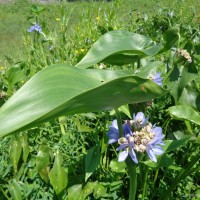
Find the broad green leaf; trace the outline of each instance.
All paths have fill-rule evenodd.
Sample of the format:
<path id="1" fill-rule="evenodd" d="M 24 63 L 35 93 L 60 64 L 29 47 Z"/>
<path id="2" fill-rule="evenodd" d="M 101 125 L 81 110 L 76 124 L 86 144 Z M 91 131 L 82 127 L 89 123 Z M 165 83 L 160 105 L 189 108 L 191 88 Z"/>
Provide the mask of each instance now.
<path id="1" fill-rule="evenodd" d="M 184 139 L 176 140 L 165 140 L 165 145 L 161 147 L 164 149 L 165 153 L 176 150 L 180 147 L 186 144 L 186 142 L 188 142 L 191 137 L 187 136 L 189 137 L 182 138 Z"/>
<path id="2" fill-rule="evenodd" d="M 112 159 L 114 160 L 111 160 L 109 167 L 110 167 L 112 171 L 117 172 L 125 172 L 126 166 L 125 162 L 118 162 L 117 159 Z"/>
<path id="3" fill-rule="evenodd" d="M 121 65 L 128 64 L 138 61 L 139 57 L 138 55 L 134 55 L 128 54 L 130 55 L 123 53 L 125 54 L 115 54 L 111 55 L 108 57 L 98 62 L 108 63 L 114 65 Z"/>
<path id="4" fill-rule="evenodd" d="M 163 37 L 164 41 L 164 47 L 158 52 L 161 53 L 162 53 L 170 49 L 175 45 L 179 38 L 179 33 L 178 35 L 177 30 L 173 29 L 168 29 L 170 30 L 166 31 Z"/>
<path id="5" fill-rule="evenodd" d="M 173 134 L 177 140 L 180 140 L 186 137 L 190 137 L 192 136 L 188 134 L 183 133 L 185 132 L 179 131 L 175 131 L 177 132 L 173 132 Z M 193 138 L 189 138 L 191 139 Z"/>
<path id="6" fill-rule="evenodd" d="M 150 80 L 141 78 L 137 76 L 130 75 L 126 72 L 110 70 L 96 70 L 80 69 L 63 64 L 57 64 L 46 68 L 38 73 L 19 89 L 0 109 L 0 137 L 5 136 L 11 133 L 30 128 L 56 117 L 68 114 L 85 113 L 90 112 L 107 110 L 111 110 L 122 105 L 130 103 L 136 103 L 148 101 L 154 98 L 165 94 L 167 91 L 158 86 L 157 84 Z"/>
<path id="7" fill-rule="evenodd" d="M 102 185 L 103 184 L 97 183 L 95 187 L 94 188 L 94 192 L 93 192 L 95 199 L 97 199 L 101 197 L 102 197 L 107 194 L 107 188 Z"/>
<path id="8" fill-rule="evenodd" d="M 23 151 L 23 159 L 24 163 L 26 163 L 30 150 L 28 142 L 28 139 L 27 134 L 23 134 L 21 138 L 21 140 Z"/>
<path id="9" fill-rule="evenodd" d="M 169 167 L 174 162 L 173 159 L 165 155 L 158 157 L 157 162 L 154 162 L 150 160 L 142 162 L 144 163 L 144 164 L 152 168 L 157 168 L 155 169 L 162 167 Z"/>
<path id="10" fill-rule="evenodd" d="M 129 109 L 128 105 L 124 105 L 119 107 L 119 111 L 124 113 L 125 114 L 131 119 L 132 117 L 130 112 Z"/>
<path id="11" fill-rule="evenodd" d="M 22 149 L 21 139 L 19 135 L 17 135 L 13 137 L 12 140 L 10 147 L 10 157 L 14 170 L 15 173 L 17 173 L 18 169 L 18 163 L 21 155 Z"/>
<path id="12" fill-rule="evenodd" d="M 100 151 L 99 146 L 95 146 L 90 149 L 85 157 L 85 183 L 87 180 L 92 174 L 96 169 L 100 163 Z"/>
<path id="13" fill-rule="evenodd" d="M 39 6 L 35 4 L 33 4 L 30 9 L 31 11 L 32 12 L 36 14 L 36 15 L 39 14 L 45 10 L 45 8 L 41 6 Z"/>
<path id="14" fill-rule="evenodd" d="M 200 115 L 193 109 L 189 107 L 180 105 L 176 105 L 178 106 L 173 106 L 169 108 L 168 107 L 168 111 L 173 118 L 180 120 L 187 120 L 192 122 L 198 125 L 200 125 Z"/>
<path id="15" fill-rule="evenodd" d="M 14 179 L 13 179 L 9 182 L 8 189 L 10 194 L 13 200 L 20 200 L 24 199 L 22 197 L 22 193 L 21 188 L 17 181 Z"/>
<path id="16" fill-rule="evenodd" d="M 83 200 L 82 195 L 82 185 L 80 184 L 76 184 L 78 185 L 74 185 L 69 188 L 68 189 L 68 200 Z"/>
<path id="17" fill-rule="evenodd" d="M 116 31 L 111 31 L 105 34 L 95 42 L 91 48 L 88 52 L 83 58 L 76 66 L 76 67 L 83 68 L 87 68 L 91 66 L 104 60 L 109 62 L 110 63 L 121 64 L 128 63 L 132 63 L 136 60 L 137 56 L 141 57 L 152 56 L 156 54 L 157 54 L 161 47 L 161 45 L 154 45 L 152 40 L 149 38 L 145 36 L 123 30 L 118 30 Z"/>
<path id="18" fill-rule="evenodd" d="M 196 139 L 195 143 L 196 143 L 200 144 L 200 137 L 199 135 Z"/>
<path id="19" fill-rule="evenodd" d="M 15 84 L 20 81 L 24 80 L 26 76 L 25 77 L 25 73 L 24 71 L 21 67 L 21 63 L 19 63 L 15 65 L 9 69 L 7 73 L 8 88 L 8 92 L 9 94 L 12 90 Z"/>
<path id="20" fill-rule="evenodd" d="M 55 159 L 53 167 L 50 172 L 49 176 L 50 182 L 54 189 L 57 195 L 61 194 L 66 187 L 67 187 L 68 179 L 67 173 L 63 167 L 62 168 L 63 159 L 59 152 L 57 152 L 55 156 Z"/>
<path id="21" fill-rule="evenodd" d="M 161 68 L 163 64 L 162 63 L 157 61 L 158 62 L 152 62 L 148 63 L 145 67 L 139 68 L 135 73 L 135 75 L 137 75 L 143 78 L 146 78 L 150 75 L 155 75 L 157 71 L 158 72 L 159 72 L 159 68 Z"/>
<path id="22" fill-rule="evenodd" d="M 84 199 L 90 194 L 93 193 L 94 188 L 97 184 L 97 180 L 96 182 L 88 182 L 84 187 L 82 192 L 83 196 L 83 200 Z"/>
<path id="23" fill-rule="evenodd" d="M 183 90 L 182 94 L 178 102 L 178 104 L 184 105 L 193 108 L 191 109 L 195 109 L 196 111 L 200 110 L 200 100 L 199 102 L 200 97 L 200 93 L 196 90 L 195 90 L 193 85 L 192 84 L 188 84 Z"/>
<path id="24" fill-rule="evenodd" d="M 41 145 L 38 153 L 36 157 L 36 167 L 42 179 L 46 182 L 48 182 L 49 178 L 49 167 L 48 167 L 50 163 L 49 147 L 46 145 Z"/>
<path id="25" fill-rule="evenodd" d="M 176 103 L 178 102 L 181 97 L 183 91 L 187 84 L 188 84 L 192 81 L 198 76 L 196 72 L 195 74 L 190 68 L 191 67 L 188 63 L 187 65 L 180 67 L 182 68 L 177 68 L 175 67 L 176 70 L 174 70 L 169 79 L 169 87 L 173 87 L 173 89 L 171 91 L 172 96 L 173 96 Z"/>
<path id="26" fill-rule="evenodd" d="M 128 105 L 123 105 L 119 107 L 118 110 L 123 113 L 131 119 L 132 117 L 130 112 L 129 109 Z M 115 115 L 115 110 L 112 110 L 110 113 L 110 115 Z"/>

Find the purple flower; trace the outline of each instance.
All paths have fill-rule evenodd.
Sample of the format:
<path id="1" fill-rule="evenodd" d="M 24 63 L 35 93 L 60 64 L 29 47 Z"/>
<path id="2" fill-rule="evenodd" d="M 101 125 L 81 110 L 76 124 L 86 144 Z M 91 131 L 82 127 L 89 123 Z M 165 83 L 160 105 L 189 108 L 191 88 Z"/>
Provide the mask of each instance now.
<path id="1" fill-rule="evenodd" d="M 146 151 L 149 157 L 152 161 L 157 162 L 156 156 L 154 155 L 160 155 L 164 152 L 162 148 L 161 149 L 160 145 L 164 145 L 166 144 L 162 141 L 165 136 L 162 133 L 162 128 L 160 127 L 156 127 L 152 129 L 152 132 L 156 134 L 155 135 L 153 139 L 146 145 Z"/>
<path id="2" fill-rule="evenodd" d="M 153 81 L 159 85 L 160 86 L 162 86 L 162 81 L 163 77 L 162 79 L 160 75 L 162 75 L 160 73 L 156 73 L 153 79 Z"/>
<path id="3" fill-rule="evenodd" d="M 109 144 L 111 144 L 117 142 L 120 136 L 119 130 L 118 129 L 117 120 L 115 120 L 112 122 L 112 126 L 111 124 L 110 129 L 108 133 L 109 140 Z"/>
<path id="4" fill-rule="evenodd" d="M 125 124 L 123 124 L 123 128 L 124 136 L 120 138 L 120 134 L 118 129 L 117 120 L 113 121 L 109 131 L 108 134 L 109 140 L 109 144 L 119 141 L 118 142 L 120 146 L 116 149 L 118 151 L 123 150 L 119 153 L 118 160 L 120 162 L 124 161 L 130 154 L 131 159 L 136 163 L 138 163 L 137 157 L 135 152 L 145 153 L 145 151 L 146 151 L 149 157 L 153 162 L 157 162 L 157 160 L 156 155 L 160 155 L 164 152 L 162 148 L 161 149 L 161 145 L 166 145 L 163 141 L 164 136 L 162 133 L 162 129 L 163 128 L 154 126 L 149 122 L 148 121 L 149 117 L 145 118 L 145 117 L 144 113 L 140 112 L 137 113 L 137 114 L 133 116 L 133 120 L 127 120 Z"/>
<path id="5" fill-rule="evenodd" d="M 134 119 L 130 121 L 132 127 L 133 126 L 134 129 L 137 130 L 143 127 L 147 124 L 149 117 L 145 118 L 145 116 L 143 112 L 139 112 L 135 115 L 134 113 L 133 118 Z"/>
<path id="6" fill-rule="evenodd" d="M 128 156 L 129 154 L 131 158 L 135 163 L 139 163 L 138 162 L 136 155 L 134 151 L 134 145 L 135 147 L 134 141 L 134 137 L 132 136 L 127 137 L 129 138 L 120 138 L 118 141 L 120 145 L 116 150 L 118 151 L 120 150 L 124 150 L 120 152 L 118 156 L 118 162 L 121 162 L 125 160 Z"/>
<path id="7" fill-rule="evenodd" d="M 37 32 L 41 32 L 41 26 L 37 24 L 36 24 L 32 26 L 26 31 L 31 32 L 36 31 Z"/>
<path id="8" fill-rule="evenodd" d="M 162 81 L 163 77 L 162 79 L 160 75 L 162 75 L 160 73 L 156 73 L 155 75 L 150 74 L 148 77 L 151 81 L 152 80 L 160 86 L 162 86 Z"/>
<path id="9" fill-rule="evenodd" d="M 109 140 L 109 144 L 111 144 L 117 142 L 120 137 L 120 134 L 118 128 L 117 120 L 115 120 L 117 119 L 113 120 L 112 125 L 110 127 L 108 134 Z M 123 124 L 123 127 L 124 137 L 129 137 L 127 136 L 132 135 L 132 132 L 128 124 Z"/>

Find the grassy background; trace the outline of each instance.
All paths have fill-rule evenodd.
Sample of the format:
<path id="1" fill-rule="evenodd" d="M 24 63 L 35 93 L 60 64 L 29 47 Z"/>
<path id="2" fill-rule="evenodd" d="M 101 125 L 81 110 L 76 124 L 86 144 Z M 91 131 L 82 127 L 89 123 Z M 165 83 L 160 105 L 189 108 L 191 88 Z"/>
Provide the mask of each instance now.
<path id="1" fill-rule="evenodd" d="M 127 0 L 115 1 L 115 0 L 109 3 L 103 1 L 101 2 L 89 2 L 79 1 L 71 3 L 67 2 L 65 4 L 68 12 L 73 8 L 72 14 L 70 15 L 68 33 L 69 34 L 73 35 L 75 31 L 75 26 L 80 20 L 85 21 L 91 22 L 91 18 L 95 18 L 97 14 L 101 16 L 101 10 L 104 10 L 104 12 L 111 12 L 116 6 L 116 2 L 120 3 L 120 8 L 118 8 L 118 17 L 121 18 L 131 13 L 133 18 L 145 14 L 150 16 L 160 11 L 158 10 L 166 8 L 173 10 L 178 14 L 181 15 L 183 20 L 188 19 L 188 17 L 193 15 L 196 17 L 192 18 L 198 23 L 200 22 L 200 0 L 176 0 L 178 1 L 171 0 L 167 1 L 163 0 L 157 1 L 159 0 L 142 0 Z M 22 36 L 30 25 L 30 23 L 27 19 L 31 16 L 30 7 L 33 3 L 31 1 L 23 0 L 13 0 L 6 3 L 0 2 L 0 48 L 0 65 L 5 67 L 22 60 L 26 57 L 23 52 L 23 38 Z M 47 10 L 39 17 L 45 20 L 49 27 L 56 27 L 56 18 L 59 18 L 60 14 L 60 10 L 61 4 L 57 3 L 40 4 Z M 91 14 L 87 15 L 83 14 L 87 10 L 91 10 Z"/>

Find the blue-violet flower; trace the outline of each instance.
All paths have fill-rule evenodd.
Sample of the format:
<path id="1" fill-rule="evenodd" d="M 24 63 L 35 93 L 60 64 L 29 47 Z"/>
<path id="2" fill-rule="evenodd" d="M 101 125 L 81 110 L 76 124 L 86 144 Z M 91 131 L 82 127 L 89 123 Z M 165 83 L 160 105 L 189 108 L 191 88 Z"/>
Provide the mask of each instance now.
<path id="1" fill-rule="evenodd" d="M 120 138 L 119 130 L 118 129 L 117 120 L 113 121 L 109 131 L 108 134 L 109 140 L 109 144 L 113 143 L 118 141 L 118 142 L 120 146 L 116 149 L 117 151 L 122 150 L 119 154 L 118 159 L 119 163 L 125 160 L 128 156 L 129 155 L 135 163 L 139 163 L 135 152 L 139 152 L 142 153 L 146 151 L 148 156 L 152 161 L 157 162 L 156 155 L 160 155 L 164 152 L 160 145 L 164 145 L 164 144 L 163 140 L 164 136 L 162 133 L 162 129 L 163 128 L 154 126 L 149 122 L 148 121 L 149 117 L 145 118 L 145 117 L 144 113 L 140 112 L 133 116 L 133 120 L 127 120 L 125 124 L 123 124 L 123 126 L 124 136 Z"/>
<path id="2" fill-rule="evenodd" d="M 160 73 L 155 73 L 157 74 L 153 75 L 152 74 L 147 77 L 152 80 L 160 86 L 162 86 L 162 79 L 164 78 L 162 78 Z"/>
<path id="3" fill-rule="evenodd" d="M 117 120 L 115 120 L 117 119 L 113 120 L 112 125 L 111 124 L 110 129 L 108 133 L 109 140 L 109 144 L 111 144 L 117 142 L 120 137 L 120 134 L 118 128 Z M 128 136 L 132 135 L 132 132 L 128 124 L 123 124 L 123 129 L 124 137 L 128 137 Z"/>
<path id="4" fill-rule="evenodd" d="M 131 126 L 134 130 L 138 130 L 138 129 L 142 128 L 147 124 L 149 117 L 145 118 L 145 116 L 143 112 L 139 112 L 135 115 L 134 113 L 133 118 L 134 119 L 129 121 L 129 122 Z"/>
<path id="5" fill-rule="evenodd" d="M 37 32 L 41 32 L 41 26 L 38 24 L 36 24 L 32 26 L 26 31 L 31 32 L 36 31 Z"/>

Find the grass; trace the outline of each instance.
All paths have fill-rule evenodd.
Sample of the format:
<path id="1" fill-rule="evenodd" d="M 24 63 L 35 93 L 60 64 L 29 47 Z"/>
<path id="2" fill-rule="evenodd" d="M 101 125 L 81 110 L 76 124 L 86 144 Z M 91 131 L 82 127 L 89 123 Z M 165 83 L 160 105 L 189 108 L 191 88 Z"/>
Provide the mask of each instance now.
<path id="1" fill-rule="evenodd" d="M 172 28 L 176 29 L 180 36 L 179 43 L 172 46 L 176 48 L 193 49 L 194 54 L 192 58 L 198 70 L 199 64 L 198 60 L 199 50 L 198 42 L 199 38 L 199 1 L 193 0 L 178 1 L 172 0 L 151 0 L 114 0 L 110 2 L 71 2 L 48 4 L 37 4 L 46 9 L 37 17 L 38 22 L 42 27 L 44 35 L 36 32 L 28 33 L 27 30 L 36 19 L 36 17 L 30 10 L 32 3 L 24 0 L 19 0 L 12 3 L 0 4 L 0 76 L 0 106 L 31 77 L 40 70 L 53 63 L 68 62 L 74 65 L 83 57 L 91 46 L 101 35 L 110 30 L 124 29 L 148 36 L 158 43 L 162 41 L 166 30 Z M 99 113 L 79 114 L 59 118 L 22 133 L 0 139 L 0 157 L 3 163 L 0 167 L 0 199 L 9 199 L 15 195 L 11 191 L 14 186 L 16 194 L 23 194 L 23 199 L 48 199 L 57 199 L 54 189 L 54 185 L 47 180 L 54 164 L 55 153 L 59 150 L 63 158 L 63 166 L 68 173 L 69 178 L 68 189 L 62 198 L 71 193 L 71 199 L 79 199 L 74 196 L 73 190 L 76 191 L 78 184 L 82 184 L 84 191 L 94 191 L 85 199 L 89 200 L 103 198 L 117 200 L 127 199 L 128 193 L 128 175 L 115 167 L 125 168 L 116 161 L 116 154 L 115 147 L 107 144 L 108 140 L 107 134 L 110 124 L 114 117 L 110 112 L 101 112 Z M 131 105 L 132 113 L 142 108 L 151 117 L 152 123 L 161 126 L 166 134 L 166 139 L 173 139 L 177 136 L 188 134 L 187 127 L 195 135 L 199 134 L 198 126 L 188 122 L 174 120 L 169 115 L 167 108 L 173 105 L 172 95 L 156 99 L 146 108 L 146 104 Z M 156 171 L 150 169 L 149 176 L 148 190 L 143 190 L 149 198 L 152 192 L 156 200 L 171 183 L 171 177 L 175 177 L 179 170 L 185 166 L 197 152 L 197 144 L 192 141 L 168 155 L 176 165 L 171 168 L 162 168 Z M 170 194 L 179 199 L 185 194 L 197 195 L 199 174 L 194 172 L 180 183 L 175 191 Z M 101 160 L 100 165 L 85 184 L 85 169 L 86 155 L 90 156 L 92 152 L 100 148 Z M 162 78 L 167 67 L 172 67 L 169 62 L 173 60 L 171 56 L 174 52 L 170 50 L 145 61 L 151 63 L 155 60 L 162 62 Z M 130 69 L 131 73 L 137 67 L 134 62 L 127 66 L 115 66 L 104 63 L 100 66 L 113 69 Z M 196 97 L 197 90 L 190 84 L 188 89 Z M 138 199 L 142 199 L 142 190 L 138 189 Z M 182 69 L 182 64 L 186 66 L 183 59 L 178 65 Z M 94 67 L 100 68 L 97 63 Z M 196 33 L 196 38 L 192 37 Z M 48 48 L 52 46 L 52 51 Z M 168 163 L 169 158 L 165 158 Z M 145 66 L 144 62 L 141 67 Z"/>
<path id="2" fill-rule="evenodd" d="M 152 16 L 161 9 L 167 8 L 173 10 L 182 17 L 182 20 L 187 20 L 189 16 L 195 15 L 194 19 L 198 24 L 199 20 L 200 10 L 199 1 L 194 0 L 190 1 L 189 0 L 181 1 L 163 1 L 165 0 L 160 1 L 154 0 L 150 1 L 146 0 L 144 1 L 136 0 L 132 1 L 114 1 L 110 3 L 104 2 L 81 2 L 65 3 L 65 7 L 68 13 L 73 7 L 73 11 L 70 16 L 68 28 L 67 33 L 73 35 L 75 31 L 76 31 L 74 27 L 81 21 L 83 23 L 89 21 L 91 22 L 91 18 L 96 18 L 96 12 L 103 18 L 114 9 L 118 9 L 118 20 L 125 24 L 127 19 L 127 15 L 132 20 L 140 16 Z M 32 3 L 28 1 L 17 0 L 11 3 L 0 4 L 0 22 L 1 20 L 0 29 L 0 65 L 4 66 L 8 66 L 27 58 L 26 57 L 23 52 L 23 39 L 22 34 L 24 34 L 29 26 L 31 19 L 27 20 L 31 15 L 30 8 Z M 43 3 L 41 6 L 45 7 L 46 11 L 41 14 L 40 18 L 46 21 L 49 27 L 55 27 L 57 22 L 55 18 L 59 18 L 60 14 L 60 4 L 56 3 L 52 4 L 49 3 L 45 5 Z M 85 12 L 88 10 L 93 10 L 89 15 Z M 95 25 L 91 24 L 91 29 Z M 82 16 L 86 19 L 81 19 Z M 96 21 L 93 19 L 93 23 Z"/>

